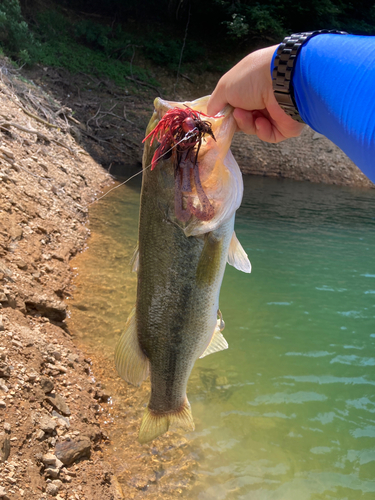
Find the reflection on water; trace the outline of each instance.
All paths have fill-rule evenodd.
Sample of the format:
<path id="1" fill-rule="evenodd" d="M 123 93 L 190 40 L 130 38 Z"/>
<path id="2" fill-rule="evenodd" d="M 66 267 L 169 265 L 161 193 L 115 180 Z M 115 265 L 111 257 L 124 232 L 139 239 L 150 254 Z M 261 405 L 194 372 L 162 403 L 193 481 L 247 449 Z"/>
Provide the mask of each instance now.
<path id="1" fill-rule="evenodd" d="M 230 349 L 197 361 L 187 387 L 197 431 L 184 435 L 170 433 L 148 445 L 140 446 L 135 440 L 149 388 L 147 383 L 139 389 L 133 388 L 117 379 L 113 366 L 113 351 L 135 299 L 136 276 L 129 271 L 129 261 L 136 244 L 139 184 L 120 188 L 92 208 L 90 216 L 92 234 L 87 251 L 75 260 L 77 287 L 72 301 L 70 326 L 79 340 L 95 359 L 100 373 L 113 397 L 112 420 L 109 430 L 113 444 L 111 458 L 128 498 L 186 498 L 202 500 L 350 500 L 375 499 L 375 192 L 249 177 L 245 181 L 245 197 L 237 216 L 236 233 L 252 261 L 253 271 L 249 277 L 228 266 L 221 293 L 220 303 L 226 325 L 224 333 Z"/>

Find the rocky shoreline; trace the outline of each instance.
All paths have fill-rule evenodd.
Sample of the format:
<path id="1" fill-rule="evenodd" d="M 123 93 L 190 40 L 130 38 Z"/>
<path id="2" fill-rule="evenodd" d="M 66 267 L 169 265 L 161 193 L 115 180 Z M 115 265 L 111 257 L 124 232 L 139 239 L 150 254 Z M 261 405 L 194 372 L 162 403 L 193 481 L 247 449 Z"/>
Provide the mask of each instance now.
<path id="1" fill-rule="evenodd" d="M 68 293 L 71 276 L 69 261 L 71 256 L 82 249 L 89 233 L 87 226 L 87 206 L 102 189 L 114 183 L 109 174 L 89 156 L 62 127 L 49 125 L 46 120 L 35 118 L 19 99 L 10 82 L 1 81 L 0 89 L 0 306 L 0 499 L 37 499 L 50 498 L 76 500 L 115 500 L 123 497 L 110 465 L 103 461 L 102 449 L 108 439 L 98 423 L 98 416 L 106 409 L 101 405 L 107 398 L 93 375 L 90 361 L 76 348 L 64 323 L 67 311 L 64 299 Z"/>

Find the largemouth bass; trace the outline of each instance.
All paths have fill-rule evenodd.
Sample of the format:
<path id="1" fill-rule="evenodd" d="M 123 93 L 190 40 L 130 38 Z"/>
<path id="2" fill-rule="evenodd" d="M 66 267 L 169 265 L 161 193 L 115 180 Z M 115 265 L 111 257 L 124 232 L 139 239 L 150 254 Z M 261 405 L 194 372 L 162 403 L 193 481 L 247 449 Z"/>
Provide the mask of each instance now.
<path id="1" fill-rule="evenodd" d="M 151 396 L 140 427 L 139 442 L 145 443 L 166 432 L 171 424 L 188 430 L 194 430 L 194 424 L 186 392 L 187 382 L 195 361 L 199 358 L 229 347 L 222 334 L 224 325 L 219 308 L 219 293 L 227 261 L 244 272 L 251 272 L 251 265 L 234 232 L 235 213 L 242 200 L 243 185 L 241 172 L 229 148 L 236 126 L 230 106 L 214 117 L 203 116 L 209 97 L 205 97 L 192 102 L 178 103 L 155 99 L 155 110 L 148 126 L 143 158 L 143 175 L 140 210 L 138 251 L 134 260 L 138 275 L 136 306 L 130 316 L 115 352 L 116 367 L 120 376 L 131 384 L 138 385 L 150 374 L 151 380 Z"/>

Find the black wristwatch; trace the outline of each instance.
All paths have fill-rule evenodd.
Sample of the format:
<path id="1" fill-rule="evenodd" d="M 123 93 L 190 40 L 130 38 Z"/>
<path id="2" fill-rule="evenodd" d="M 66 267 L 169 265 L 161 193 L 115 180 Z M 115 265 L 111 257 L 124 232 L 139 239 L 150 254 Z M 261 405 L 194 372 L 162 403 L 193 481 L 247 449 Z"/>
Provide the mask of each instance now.
<path id="1" fill-rule="evenodd" d="M 333 30 L 320 30 L 318 31 L 304 32 L 295 34 L 285 37 L 283 41 L 278 47 L 274 62 L 274 67 L 272 73 L 272 79 L 274 94 L 278 103 L 283 110 L 296 121 L 304 123 L 298 112 L 294 96 L 292 80 L 294 65 L 298 54 L 302 46 L 306 41 L 315 36 L 321 34 L 349 34 L 345 32 Z"/>

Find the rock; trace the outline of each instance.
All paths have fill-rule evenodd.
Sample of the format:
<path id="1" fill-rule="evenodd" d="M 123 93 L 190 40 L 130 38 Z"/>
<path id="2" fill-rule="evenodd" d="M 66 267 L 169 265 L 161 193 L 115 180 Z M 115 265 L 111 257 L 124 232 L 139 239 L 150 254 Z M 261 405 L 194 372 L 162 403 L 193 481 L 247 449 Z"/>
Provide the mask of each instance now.
<path id="1" fill-rule="evenodd" d="M 4 331 L 5 329 L 3 322 L 3 319 L 1 314 L 0 317 L 0 331 Z"/>
<path id="2" fill-rule="evenodd" d="M 6 404 L 4 400 L 0 400 L 0 409 L 4 409 L 6 408 Z"/>
<path id="3" fill-rule="evenodd" d="M 22 350 L 23 346 L 22 342 L 18 341 L 14 339 L 13 339 L 11 343 L 12 343 L 13 346 L 17 348 L 21 348 Z"/>
<path id="4" fill-rule="evenodd" d="M 1 146 L 0 149 L 1 152 L 7 157 L 14 160 L 15 158 L 14 153 L 9 149 L 3 146 Z"/>
<path id="5" fill-rule="evenodd" d="M 8 496 L 4 487 L 2 486 L 0 486 L 0 499 L 3 500 L 9 500 L 9 496 Z"/>
<path id="6" fill-rule="evenodd" d="M 48 477 L 52 477 L 50 478 L 56 479 L 59 477 L 60 471 L 58 468 L 52 468 L 50 467 L 45 469 L 45 475 Z"/>
<path id="7" fill-rule="evenodd" d="M 38 425 L 41 430 L 47 433 L 52 433 L 55 429 L 57 425 L 57 423 L 51 418 L 45 415 L 43 415 L 40 420 Z"/>
<path id="8" fill-rule="evenodd" d="M 54 384 L 50 378 L 46 377 L 41 377 L 40 382 L 41 387 L 45 394 L 51 392 L 54 388 Z"/>
<path id="9" fill-rule="evenodd" d="M 64 417 L 54 410 L 53 409 L 52 414 L 53 416 L 57 418 L 57 426 L 66 428 L 70 428 L 70 422 L 68 417 Z"/>
<path id="10" fill-rule="evenodd" d="M 45 432 L 43 430 L 39 429 L 36 433 L 35 437 L 36 437 L 37 440 L 41 441 L 45 436 Z"/>
<path id="11" fill-rule="evenodd" d="M 22 259 L 18 259 L 20 260 L 16 261 L 16 265 L 17 265 L 19 269 L 24 270 L 26 270 L 28 266 L 26 262 Z"/>
<path id="12" fill-rule="evenodd" d="M 0 362 L 0 378 L 8 378 L 11 376 L 11 372 L 10 368 L 6 363 L 2 362 Z"/>
<path id="13" fill-rule="evenodd" d="M 63 442 L 56 445 L 55 452 L 56 457 L 65 465 L 70 465 L 79 459 L 83 457 L 89 458 L 91 450 L 91 442 L 89 438 L 84 436 L 75 438 L 74 440 L 67 440 Z"/>
<path id="14" fill-rule="evenodd" d="M 10 433 L 11 429 L 11 425 L 9 423 L 5 422 L 4 424 L 4 428 L 5 432 Z"/>
<path id="15" fill-rule="evenodd" d="M 47 484 L 46 493 L 55 497 L 59 491 L 60 488 L 59 487 L 57 484 L 53 484 L 56 482 L 54 481 L 52 481 L 52 483 Z"/>
<path id="16" fill-rule="evenodd" d="M 120 484 L 116 476 L 112 476 L 111 479 L 111 483 L 113 490 L 113 494 L 114 500 L 123 500 L 124 498 L 123 492 Z"/>
<path id="17" fill-rule="evenodd" d="M 10 452 L 10 440 L 8 436 L 4 433 L 0 433 L 0 463 L 4 462 L 8 459 Z"/>
<path id="18" fill-rule="evenodd" d="M 71 414 L 70 410 L 65 401 L 60 395 L 56 394 L 46 394 L 46 398 L 45 399 L 58 411 L 64 415 L 68 416 Z"/>
<path id="19" fill-rule="evenodd" d="M 44 455 L 43 455 L 41 460 L 45 466 L 55 466 L 56 464 L 57 458 L 54 454 L 48 453 Z"/>

